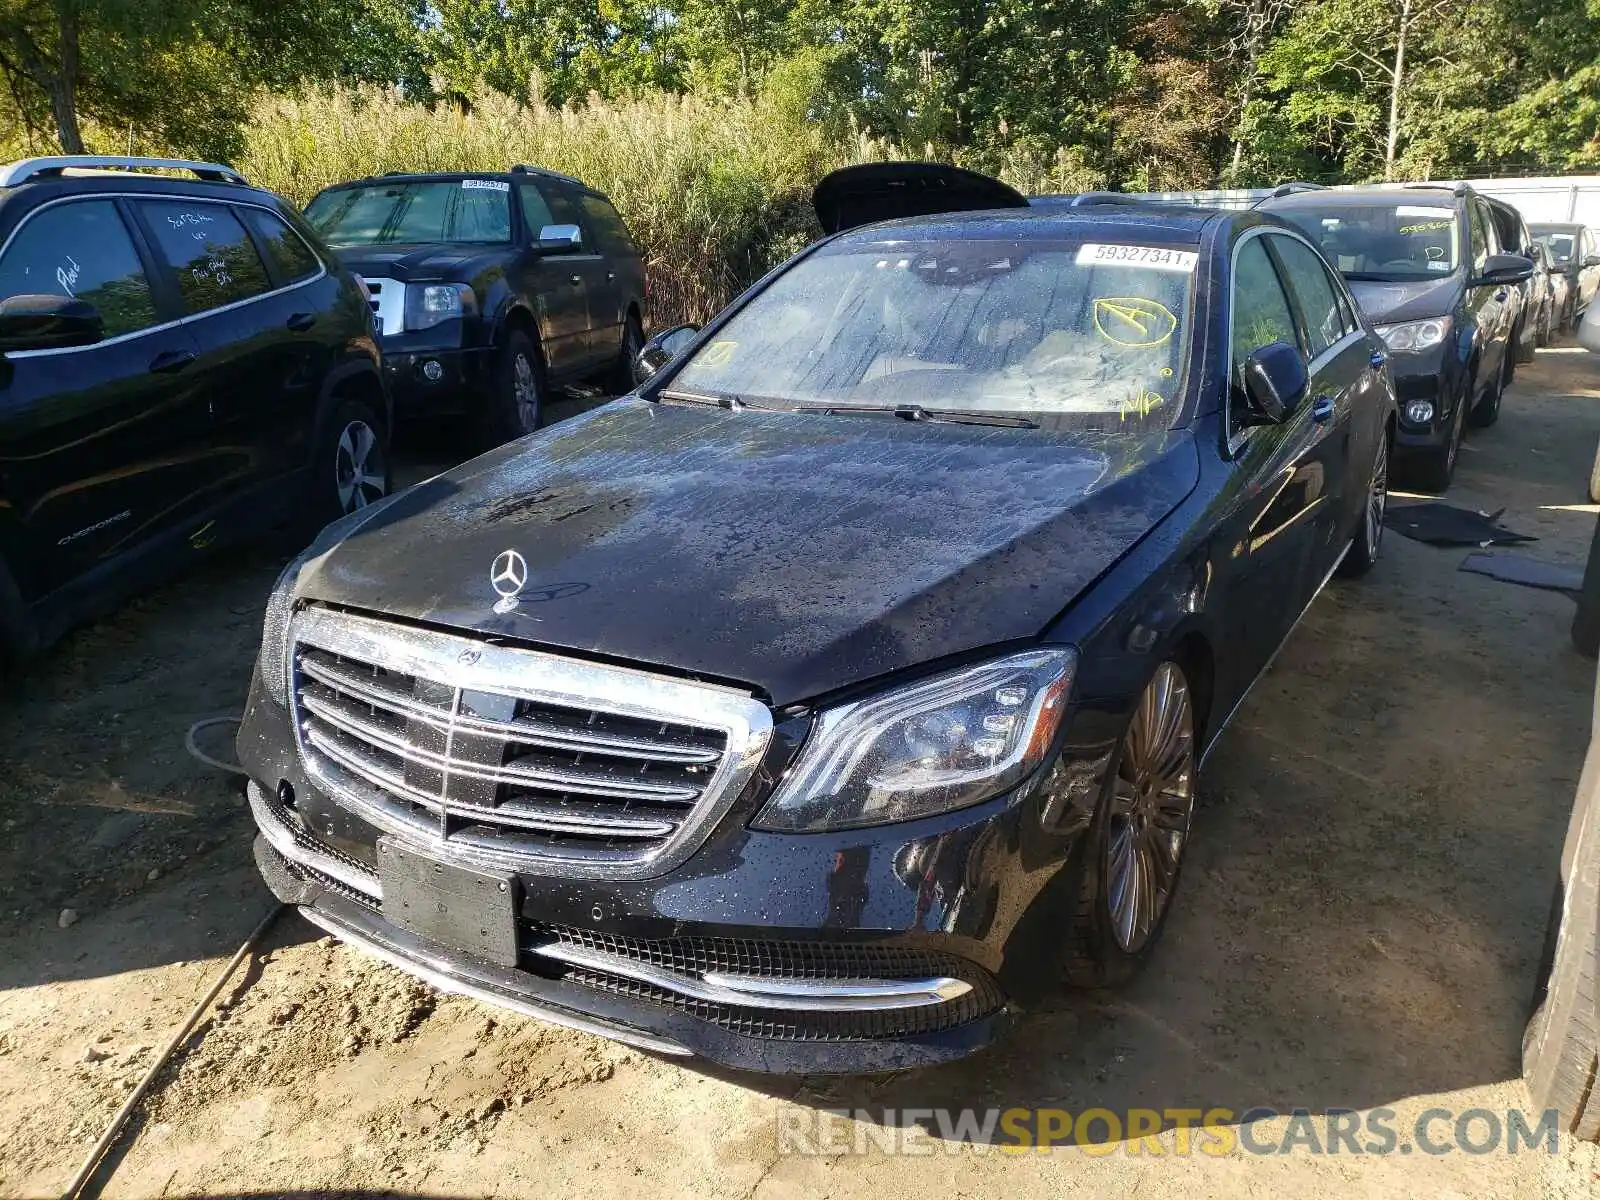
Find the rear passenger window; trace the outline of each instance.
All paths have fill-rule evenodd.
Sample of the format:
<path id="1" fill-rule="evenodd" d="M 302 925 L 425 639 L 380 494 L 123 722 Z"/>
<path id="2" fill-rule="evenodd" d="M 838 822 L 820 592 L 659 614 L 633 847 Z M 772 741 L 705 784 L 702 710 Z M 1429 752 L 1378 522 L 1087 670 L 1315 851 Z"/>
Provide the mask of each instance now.
<path id="1" fill-rule="evenodd" d="M 0 299 L 23 295 L 65 295 L 92 304 L 101 314 L 107 338 L 130 333 L 156 324 L 157 315 L 150 282 L 122 218 L 113 201 L 97 200 L 66 203 L 43 209 L 24 222 L 0 259 Z"/>
<path id="2" fill-rule="evenodd" d="M 306 242 L 285 222 L 277 216 L 260 209 L 243 209 L 239 210 L 251 224 L 285 284 L 299 282 L 315 275 L 322 269 L 321 263 Z"/>
<path id="3" fill-rule="evenodd" d="M 589 227 L 595 231 L 601 252 L 627 255 L 635 253 L 630 233 L 617 211 L 607 200 L 595 195 L 586 193 L 580 195 L 580 204 L 588 220 Z"/>
<path id="4" fill-rule="evenodd" d="M 1284 267 L 1288 282 L 1298 302 L 1310 338 L 1309 353 L 1313 358 L 1338 342 L 1345 333 L 1344 319 L 1337 292 L 1320 258 L 1305 244 L 1291 237 L 1273 236 L 1272 245 Z"/>
<path id="5" fill-rule="evenodd" d="M 226 205 L 205 203 L 140 202 L 141 210 L 153 233 L 159 255 L 173 272 L 187 312 L 196 313 L 254 297 L 272 289 L 267 272 L 244 226 Z"/>

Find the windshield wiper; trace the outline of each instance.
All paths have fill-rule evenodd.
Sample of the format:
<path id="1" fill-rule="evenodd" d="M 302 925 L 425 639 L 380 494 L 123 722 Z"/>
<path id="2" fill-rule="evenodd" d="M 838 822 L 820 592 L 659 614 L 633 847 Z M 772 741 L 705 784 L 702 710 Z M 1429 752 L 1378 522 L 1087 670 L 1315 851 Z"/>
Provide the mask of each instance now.
<path id="1" fill-rule="evenodd" d="M 884 414 L 915 422 L 952 423 L 1017 428 L 1038 429 L 1038 423 L 1020 415 L 949 409 L 931 409 L 918 404 L 900 404 L 891 408 L 878 405 L 851 405 L 820 405 L 814 410 L 829 414 Z"/>
<path id="2" fill-rule="evenodd" d="M 753 403 L 738 395 L 732 394 L 713 395 L 666 389 L 653 398 L 658 401 L 667 400 L 708 407 L 717 407 L 737 412 L 746 409 L 757 409 L 765 411 L 772 411 L 768 406 Z"/>

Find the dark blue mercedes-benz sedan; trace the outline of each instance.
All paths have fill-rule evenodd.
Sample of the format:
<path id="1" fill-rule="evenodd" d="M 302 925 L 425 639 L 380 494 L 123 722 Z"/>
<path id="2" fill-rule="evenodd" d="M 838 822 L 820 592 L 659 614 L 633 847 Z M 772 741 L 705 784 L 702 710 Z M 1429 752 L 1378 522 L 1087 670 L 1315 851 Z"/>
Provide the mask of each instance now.
<path id="1" fill-rule="evenodd" d="M 1381 342 L 1305 235 L 1274 217 L 1096 202 L 1038 210 L 997 182 L 947 168 L 881 163 L 828 178 L 816 198 L 828 237 L 771 273 L 702 330 L 671 330 L 646 346 L 633 395 L 517 442 L 328 527 L 276 585 L 239 748 L 260 833 L 256 857 L 273 890 L 323 928 L 447 989 L 655 1050 L 772 1072 L 868 1071 L 937 1063 L 988 1044 L 1013 1014 L 1064 984 L 1116 984 L 1149 959 L 1171 908 L 1194 819 L 1197 771 L 1235 708 L 1335 569 L 1361 575 L 1378 557 L 1396 405 Z"/>

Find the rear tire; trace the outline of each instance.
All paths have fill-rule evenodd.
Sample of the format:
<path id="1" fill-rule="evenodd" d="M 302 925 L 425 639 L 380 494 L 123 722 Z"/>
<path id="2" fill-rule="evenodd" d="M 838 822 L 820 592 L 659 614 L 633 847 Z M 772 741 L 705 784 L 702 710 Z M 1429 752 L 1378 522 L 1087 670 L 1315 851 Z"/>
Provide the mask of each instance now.
<path id="1" fill-rule="evenodd" d="M 488 413 L 491 431 L 498 441 L 510 441 L 534 432 L 542 425 L 545 382 L 542 364 L 533 340 L 523 331 L 514 329 L 509 332 L 495 359 L 491 377 L 491 400 Z"/>
<path id="2" fill-rule="evenodd" d="M 365 400 L 349 397 L 336 399 L 322 426 L 313 458 L 312 511 L 318 527 L 387 496 L 392 489 L 388 432 L 378 412 Z"/>
<path id="3" fill-rule="evenodd" d="M 632 391 L 635 386 L 634 369 L 635 362 L 644 345 L 644 334 L 639 318 L 630 310 L 624 324 L 622 341 L 618 358 L 606 380 L 607 391 L 613 396 L 622 395 Z"/>
<path id="4" fill-rule="evenodd" d="M 1067 936 L 1064 976 L 1073 985 L 1100 987 L 1124 983 L 1139 972 L 1151 956 L 1163 930 L 1180 877 L 1192 819 L 1198 775 L 1196 709 L 1191 684 L 1178 661 L 1162 661 L 1145 688 L 1108 763 L 1099 804 L 1079 848 L 1078 894 Z"/>

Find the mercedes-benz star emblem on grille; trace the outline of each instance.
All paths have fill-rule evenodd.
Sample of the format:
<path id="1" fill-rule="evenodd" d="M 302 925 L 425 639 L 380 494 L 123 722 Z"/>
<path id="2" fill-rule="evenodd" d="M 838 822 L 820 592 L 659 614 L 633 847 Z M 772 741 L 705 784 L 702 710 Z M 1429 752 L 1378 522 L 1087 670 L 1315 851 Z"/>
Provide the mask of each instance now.
<path id="1" fill-rule="evenodd" d="M 528 579 L 528 566 L 523 556 L 515 550 L 507 550 L 497 556 L 491 567 L 490 582 L 501 599 L 494 606 L 496 612 L 507 612 L 517 607 L 518 598 Z"/>

